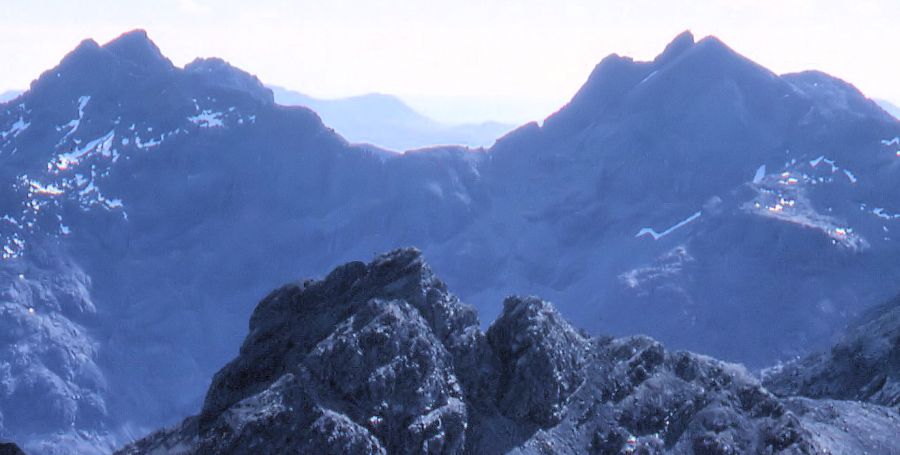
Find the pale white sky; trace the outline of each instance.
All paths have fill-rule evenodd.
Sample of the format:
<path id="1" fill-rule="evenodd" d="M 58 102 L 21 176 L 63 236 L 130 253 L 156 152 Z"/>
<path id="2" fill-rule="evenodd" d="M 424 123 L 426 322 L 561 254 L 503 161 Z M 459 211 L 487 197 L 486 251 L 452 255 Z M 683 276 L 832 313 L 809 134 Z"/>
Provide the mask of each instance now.
<path id="1" fill-rule="evenodd" d="M 444 121 L 471 121 L 491 119 L 513 122 L 541 119 L 566 102 L 586 79 L 592 67 L 610 52 L 650 60 L 679 32 L 690 28 L 698 38 L 712 33 L 740 52 L 779 73 L 817 68 L 854 83 L 868 95 L 900 103 L 900 5 L 899 0 L 692 0 L 515 0 L 374 0 L 252 0 L 0 0 L 0 61 L 6 62 L 0 76 L 0 89 L 23 88 L 85 38 L 92 37 L 103 43 L 130 29 L 143 27 L 171 60 L 180 66 L 198 56 L 219 56 L 260 77 L 264 82 L 296 89 L 318 97 L 337 97 L 373 92 L 399 95 L 423 112 Z"/>

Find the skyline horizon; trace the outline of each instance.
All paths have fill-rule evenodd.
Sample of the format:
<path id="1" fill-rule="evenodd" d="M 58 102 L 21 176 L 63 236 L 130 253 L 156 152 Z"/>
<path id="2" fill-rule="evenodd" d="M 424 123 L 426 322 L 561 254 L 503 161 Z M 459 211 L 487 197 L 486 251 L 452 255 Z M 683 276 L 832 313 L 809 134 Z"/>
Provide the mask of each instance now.
<path id="1" fill-rule="evenodd" d="M 486 94 L 456 96 L 452 95 L 426 94 L 414 95 L 376 90 L 338 94 L 318 94 L 301 87 L 270 82 L 254 70 L 235 63 L 220 55 L 196 56 L 183 62 L 175 60 L 163 45 L 158 44 L 151 31 L 144 27 L 138 27 L 122 31 L 111 39 L 102 40 L 95 37 L 85 37 L 61 55 L 56 63 L 42 70 L 24 87 L 0 87 L 0 96 L 27 91 L 40 74 L 56 66 L 82 42 L 91 40 L 103 46 L 127 34 L 140 31 L 145 33 L 150 41 L 159 47 L 161 54 L 180 69 L 195 59 L 210 58 L 220 58 L 236 67 L 257 77 L 267 88 L 278 88 L 302 94 L 321 101 L 343 100 L 374 95 L 382 95 L 396 98 L 412 110 L 441 124 L 452 125 L 491 123 L 522 125 L 533 121 L 539 123 L 567 104 L 577 92 L 579 86 L 562 99 L 552 101 L 548 99 L 538 100 L 504 94 L 491 96 Z M 671 38 L 689 32 L 696 42 L 711 37 L 717 39 L 737 53 L 764 67 L 779 76 L 806 71 L 820 71 L 850 84 L 893 116 L 891 109 L 900 104 L 900 100 L 878 93 L 869 93 L 854 82 L 816 68 L 785 72 L 778 72 L 746 55 L 715 34 L 699 35 L 688 28 Z M 650 61 L 661 53 L 670 40 L 651 57 L 639 57 L 618 52 L 612 52 L 601 57 L 593 65 L 610 56 L 617 55 L 639 61 Z M 517 116 L 508 115 L 509 111 L 528 112 Z M 582 84 L 586 82 L 593 68 L 583 76 Z"/>
<path id="2" fill-rule="evenodd" d="M 653 59 L 675 35 L 689 29 L 698 37 L 714 35 L 741 54 L 778 74 L 817 69 L 855 85 L 868 96 L 900 104 L 900 88 L 894 75 L 900 71 L 900 31 L 891 18 L 900 17 L 900 3 L 887 0 L 860 0 L 850 8 L 839 0 L 804 0 L 762 4 L 748 0 L 630 0 L 567 0 L 563 2 L 487 0 L 443 2 L 337 0 L 333 2 L 262 0 L 249 4 L 236 0 L 151 0 L 73 2 L 48 0 L 39 3 L 7 2 L 0 20 L 0 60 L 16 63 L 0 75 L 0 88 L 23 88 L 86 37 L 104 43 L 129 30 L 144 28 L 175 65 L 182 66 L 197 57 L 217 56 L 256 75 L 268 84 L 291 88 L 318 98 L 330 99 L 375 92 L 396 95 L 435 119 L 454 123 L 487 119 L 522 123 L 553 112 L 571 98 L 603 56 L 614 53 L 640 60 Z"/>

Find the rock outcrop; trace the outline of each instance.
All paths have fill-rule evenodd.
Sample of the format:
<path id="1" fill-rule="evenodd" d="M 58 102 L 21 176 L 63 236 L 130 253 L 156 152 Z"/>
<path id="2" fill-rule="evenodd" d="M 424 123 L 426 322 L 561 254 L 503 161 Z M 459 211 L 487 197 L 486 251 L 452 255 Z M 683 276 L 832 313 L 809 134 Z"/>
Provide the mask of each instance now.
<path id="1" fill-rule="evenodd" d="M 398 154 L 343 139 L 326 111 L 279 105 L 261 80 L 219 59 L 201 59 L 182 67 L 173 64 L 143 31 L 133 31 L 104 44 L 86 40 L 14 99 L 0 105 L 0 308 L 7 316 L 0 324 L 0 433 L 31 453 L 106 454 L 145 429 L 171 426 L 201 407 L 212 375 L 234 356 L 258 296 L 297 276 L 318 276 L 353 258 L 406 245 L 419 245 L 454 290 L 490 321 L 502 313 L 502 298 L 517 291 L 554 300 L 559 312 L 593 333 L 650 335 L 670 348 L 695 350 L 757 368 L 824 348 L 847 320 L 895 293 L 900 276 L 900 209 L 900 125 L 851 85 L 817 72 L 777 76 L 714 39 L 681 34 L 652 62 L 611 55 L 600 63 L 573 100 L 545 121 L 520 127 L 484 150 L 444 146 Z M 533 373 L 511 363 L 536 361 L 552 378 L 563 366 L 585 368 L 579 353 L 525 356 L 492 343 L 476 326 L 461 334 L 429 306 L 413 305 L 450 357 L 450 368 L 466 394 L 468 422 L 522 441 L 533 429 L 562 423 L 566 401 L 585 381 L 578 371 L 560 377 L 559 390 L 523 383 L 534 395 L 523 401 L 506 391 L 506 383 Z M 309 346 L 280 346 L 277 355 L 305 356 L 360 307 L 354 304 L 339 314 L 323 314 Z M 248 397 L 281 377 L 283 368 L 266 371 L 259 372 Z M 234 403 L 210 398 L 203 422 Z M 506 440 L 466 431 L 466 446 Z M 366 96 L 373 106 L 390 100 Z"/>
<path id="2" fill-rule="evenodd" d="M 428 268 L 417 250 L 403 249 L 379 257 L 369 264 L 354 262 L 339 267 L 322 280 L 287 285 L 269 295 L 256 307 L 241 353 L 215 376 L 200 414 L 125 447 L 121 454 L 180 453 L 298 453 L 349 454 L 574 453 L 620 454 L 632 449 L 637 453 L 718 454 L 759 453 L 897 453 L 900 443 L 889 436 L 900 432 L 900 416 L 890 408 L 868 403 L 777 397 L 743 367 L 688 352 L 670 352 L 649 337 L 593 338 L 569 325 L 550 304 L 535 297 L 508 297 L 499 318 L 483 333 L 473 308 L 461 303 Z"/>
<path id="3" fill-rule="evenodd" d="M 6 443 L 0 442 L 0 455 L 25 455 L 23 451 L 14 443 Z"/>
<path id="4" fill-rule="evenodd" d="M 890 407 L 900 411 L 900 296 L 891 300 L 869 311 L 851 326 L 840 341 L 830 351 L 820 353 L 766 370 L 763 376 L 765 385 L 774 392 L 783 395 L 800 395 L 816 398 L 826 398 L 862 401 Z"/>

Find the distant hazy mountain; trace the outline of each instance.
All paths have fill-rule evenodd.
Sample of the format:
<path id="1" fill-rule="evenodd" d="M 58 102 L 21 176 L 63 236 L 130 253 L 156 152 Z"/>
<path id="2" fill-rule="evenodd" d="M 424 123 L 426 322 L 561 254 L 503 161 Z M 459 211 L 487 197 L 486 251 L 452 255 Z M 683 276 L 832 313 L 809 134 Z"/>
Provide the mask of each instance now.
<path id="1" fill-rule="evenodd" d="M 488 122 L 476 124 L 448 125 L 437 122 L 417 112 L 395 96 L 380 94 L 371 94 L 339 99 L 317 99 L 298 92 L 278 87 L 270 86 L 274 94 L 276 103 L 288 106 L 305 106 L 319 114 L 325 124 L 333 128 L 350 142 L 368 143 L 396 151 L 409 150 L 438 145 L 461 145 L 475 147 L 490 146 L 501 136 L 514 128 L 514 126 L 495 122 Z"/>
<path id="2" fill-rule="evenodd" d="M 12 100 L 24 92 L 20 90 L 8 90 L 0 93 L 0 103 L 6 102 Z"/>
<path id="3" fill-rule="evenodd" d="M 198 412 L 211 376 L 233 357 L 246 333 L 253 302 L 282 282 L 324 275 L 337 264 L 405 246 L 418 246 L 457 294 L 489 320 L 500 314 L 502 298 L 513 292 L 540 295 L 556 303 L 561 313 L 592 332 L 619 335 L 647 333 L 674 349 L 689 349 L 758 367 L 826 346 L 849 319 L 899 291 L 900 271 L 900 124 L 849 84 L 817 71 L 777 76 L 715 39 L 680 35 L 654 61 L 640 61 L 612 54 L 601 61 L 569 103 L 542 123 L 521 126 L 486 150 L 447 146 L 398 155 L 346 141 L 308 108 L 282 106 L 257 78 L 218 59 L 199 59 L 179 69 L 139 30 L 104 45 L 87 40 L 37 79 L 17 101 L 0 105 L 0 333 L 0 439 L 17 441 L 30 453 L 104 453 L 119 443 Z"/>
<path id="4" fill-rule="evenodd" d="M 879 106 L 887 112 L 896 118 L 900 119 L 900 107 L 894 104 L 889 101 L 882 99 L 875 99 Z"/>

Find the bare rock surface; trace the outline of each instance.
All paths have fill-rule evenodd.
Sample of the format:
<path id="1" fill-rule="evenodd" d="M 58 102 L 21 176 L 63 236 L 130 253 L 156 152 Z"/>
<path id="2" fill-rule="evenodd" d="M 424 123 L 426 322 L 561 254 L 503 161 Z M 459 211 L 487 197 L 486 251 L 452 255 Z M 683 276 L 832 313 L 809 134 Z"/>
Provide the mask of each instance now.
<path id="1" fill-rule="evenodd" d="M 900 430 L 900 417 L 895 410 L 877 404 L 804 398 L 778 398 L 742 366 L 683 351 L 671 352 L 649 337 L 591 338 L 564 320 L 551 304 L 535 297 L 509 297 L 499 318 L 483 333 L 472 308 L 458 301 L 432 273 L 416 249 L 400 249 L 377 258 L 369 264 L 354 262 L 338 267 L 323 280 L 287 285 L 269 295 L 257 307 L 239 355 L 215 376 L 200 414 L 121 449 L 120 454 L 291 453 L 357 454 L 568 453 L 618 454 L 622 453 L 731 454 L 898 453 L 900 443 L 893 438 Z"/>

